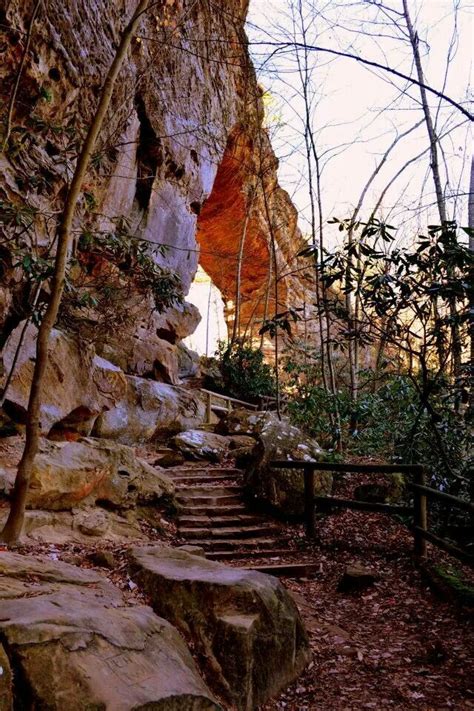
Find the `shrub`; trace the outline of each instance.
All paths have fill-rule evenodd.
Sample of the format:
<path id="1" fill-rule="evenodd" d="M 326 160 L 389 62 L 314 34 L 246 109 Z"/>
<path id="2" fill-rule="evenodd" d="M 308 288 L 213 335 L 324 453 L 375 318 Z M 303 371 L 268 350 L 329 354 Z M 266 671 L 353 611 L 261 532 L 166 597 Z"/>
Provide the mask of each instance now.
<path id="1" fill-rule="evenodd" d="M 220 342 L 217 354 L 219 365 L 223 378 L 225 390 L 230 396 L 247 401 L 256 402 L 262 396 L 273 396 L 275 392 L 275 380 L 272 368 L 264 360 L 263 353 L 258 349 L 238 344 L 228 344 Z"/>

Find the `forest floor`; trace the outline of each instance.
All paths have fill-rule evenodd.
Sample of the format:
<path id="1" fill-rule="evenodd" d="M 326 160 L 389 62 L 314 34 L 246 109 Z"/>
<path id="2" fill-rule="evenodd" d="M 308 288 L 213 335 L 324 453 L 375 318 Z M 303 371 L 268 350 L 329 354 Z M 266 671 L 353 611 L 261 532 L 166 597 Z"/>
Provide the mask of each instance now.
<path id="1" fill-rule="evenodd" d="M 349 711 L 353 709 L 441 711 L 445 709 L 474 710 L 474 628 L 472 611 L 461 607 L 451 600 L 443 601 L 432 592 L 413 562 L 413 540 L 407 528 L 387 515 L 345 511 L 321 519 L 318 525 L 319 543 L 313 546 L 313 557 L 319 564 L 319 572 L 305 580 L 283 580 L 284 584 L 295 596 L 309 633 L 313 659 L 303 675 L 277 698 L 263 707 L 267 711 Z M 357 562 L 377 574 L 380 580 L 363 592 L 342 593 L 336 590 L 346 567 Z M 429 555 L 439 563 L 446 563 L 446 557 L 430 547 Z"/>
<path id="2" fill-rule="evenodd" d="M 282 582 L 294 595 L 308 630 L 313 659 L 299 679 L 273 700 L 262 707 L 260 711 L 351 711 L 357 709 L 439 711 L 446 709 L 465 710 L 474 709 L 474 623 L 472 611 L 451 600 L 445 601 L 433 593 L 413 560 L 413 539 L 406 526 L 388 515 L 351 511 L 343 511 L 319 518 L 317 524 L 318 541 L 308 543 L 301 525 L 288 526 L 294 542 L 287 554 L 274 562 L 312 561 L 319 568 L 305 579 L 283 578 Z M 102 541 L 95 546 L 32 544 L 20 548 L 19 553 L 45 553 L 48 557 L 87 567 L 96 567 L 121 589 L 132 604 L 148 601 L 129 577 L 126 555 L 127 545 L 114 545 Z M 364 591 L 339 593 L 338 586 L 347 566 L 357 563 L 373 572 L 377 580 Z M 169 545 L 181 545 L 175 525 L 165 514 L 159 532 L 144 522 L 143 530 L 151 538 Z M 101 568 L 94 560 L 93 551 L 109 550 L 116 558 L 111 570 Z M 447 556 L 429 546 L 429 557 L 438 564 L 449 565 Z M 255 564 L 254 560 L 238 560 L 231 565 Z M 351 485 L 362 482 L 351 477 Z"/>

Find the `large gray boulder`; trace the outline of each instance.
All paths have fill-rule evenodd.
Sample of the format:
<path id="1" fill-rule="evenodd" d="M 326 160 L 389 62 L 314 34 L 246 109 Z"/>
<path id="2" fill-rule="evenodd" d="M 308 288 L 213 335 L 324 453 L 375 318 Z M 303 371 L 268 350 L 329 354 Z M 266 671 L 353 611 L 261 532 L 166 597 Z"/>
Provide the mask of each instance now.
<path id="1" fill-rule="evenodd" d="M 252 435 L 258 443 L 253 450 L 251 458 L 247 458 L 246 486 L 249 494 L 282 515 L 290 517 L 301 517 L 304 512 L 304 478 L 302 469 L 278 468 L 270 467 L 273 460 L 321 461 L 324 457 L 324 452 L 318 444 L 293 425 L 284 417 L 280 420 L 274 412 L 253 412 L 245 410 L 234 410 L 221 422 L 220 431 L 232 435 Z M 332 485 L 332 476 L 330 472 L 316 472 L 314 495 L 325 495 L 331 492 Z"/>
<path id="2" fill-rule="evenodd" d="M 124 397 L 126 390 L 125 376 L 119 368 L 95 354 L 93 345 L 82 343 L 75 339 L 54 328 L 50 338 L 48 351 L 49 355 L 42 389 L 41 423 L 43 433 L 48 434 L 53 426 L 87 435 L 91 432 L 93 425 L 99 414 L 111 408 Z M 31 322 L 26 328 L 11 382 L 8 389 L 5 405 L 6 411 L 19 421 L 24 421 L 26 414 L 36 354 L 37 327 Z M 12 367 L 18 344 L 25 325 L 23 321 L 12 333 L 5 344 L 2 355 L 4 367 L 3 385 Z"/>
<path id="3" fill-rule="evenodd" d="M 125 444 L 132 444 L 162 439 L 184 430 L 199 426 L 205 419 L 205 405 L 196 393 L 186 389 L 133 376 L 126 376 L 127 388 L 125 397 L 113 408 L 99 417 L 94 428 L 94 435 L 116 440 Z"/>
<path id="4" fill-rule="evenodd" d="M 161 337 L 173 343 L 180 341 L 193 333 L 196 329 L 202 318 L 198 308 L 193 304 L 186 301 L 180 304 L 176 304 L 159 314 L 155 312 L 153 315 L 153 326 L 157 334 Z"/>
<path id="5" fill-rule="evenodd" d="M 277 578 L 252 571 L 229 567 L 180 550 L 155 546 L 133 548 L 130 554 L 131 568 L 134 580 L 139 583 L 150 597 L 155 611 L 181 630 L 185 637 L 191 639 L 201 657 L 207 664 L 207 678 L 214 683 L 231 708 L 247 711 L 253 710 L 296 678 L 309 660 L 308 640 L 295 603 Z"/>
<path id="6" fill-rule="evenodd" d="M 148 503 L 172 497 L 174 490 L 174 485 L 161 468 L 151 466 L 137 457 L 132 448 L 113 442 L 92 438 L 83 438 L 78 441 L 53 442 L 41 439 L 39 452 L 34 461 L 27 502 L 30 508 L 54 510 L 66 510 L 99 502 L 111 508 L 125 509 L 140 503 Z M 21 454 L 21 438 L 10 438 L 19 446 L 2 447 L 0 454 L 0 472 L 4 473 L 0 487 L 6 488 L 14 478 L 15 458 Z"/>
<path id="7" fill-rule="evenodd" d="M 183 378 L 197 375 L 199 370 L 199 357 L 183 345 L 182 339 L 194 332 L 201 318 L 198 309 L 192 304 L 186 302 L 170 307 L 160 314 L 155 311 L 151 298 L 135 305 L 135 313 L 128 327 L 118 334 L 112 334 L 102 343 L 98 344 L 99 353 L 118 366 L 127 374 L 148 378 L 178 386 Z"/>
<path id="8" fill-rule="evenodd" d="M 215 461 L 221 461 L 228 452 L 230 443 L 228 438 L 221 435 L 206 431 L 193 429 L 181 433 L 177 435 L 171 440 L 171 444 L 183 454 L 188 459 Z"/>
<path id="9" fill-rule="evenodd" d="M 222 708 L 213 698 L 199 674 L 185 643 L 169 622 L 160 618 L 148 607 L 141 605 L 127 606 L 120 591 L 99 574 L 64 563 L 3 552 L 0 558 L 0 635 L 9 657 L 13 662 L 13 685 L 6 677 L 7 692 L 15 696 L 15 708 L 47 709 L 51 711 L 106 709 L 117 711 L 130 711 L 134 709 L 159 709 L 163 711 L 216 711 Z"/>
<path id="10" fill-rule="evenodd" d="M 108 338 L 107 342 L 100 347 L 103 356 L 118 366 L 128 374 L 155 379 L 160 382 L 164 382 L 176 385 L 180 384 L 178 350 L 177 346 L 148 332 L 146 329 L 138 329 L 138 333 L 133 337 L 123 339 L 118 336 Z"/>

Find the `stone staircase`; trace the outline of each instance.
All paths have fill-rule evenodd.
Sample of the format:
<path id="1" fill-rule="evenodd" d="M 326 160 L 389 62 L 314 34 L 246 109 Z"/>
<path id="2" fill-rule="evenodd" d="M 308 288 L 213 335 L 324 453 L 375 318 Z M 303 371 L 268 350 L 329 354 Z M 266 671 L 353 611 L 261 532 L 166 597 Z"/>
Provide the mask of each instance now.
<path id="1" fill-rule="evenodd" d="M 279 523 L 265 515 L 251 511 L 243 497 L 243 472 L 239 469 L 207 464 L 199 465 L 190 464 L 168 469 L 168 474 L 174 481 L 176 488 L 176 498 L 179 508 L 177 519 L 179 536 L 188 544 L 203 547 L 208 558 L 222 560 L 274 557 L 288 553 L 287 538 L 284 530 Z"/>

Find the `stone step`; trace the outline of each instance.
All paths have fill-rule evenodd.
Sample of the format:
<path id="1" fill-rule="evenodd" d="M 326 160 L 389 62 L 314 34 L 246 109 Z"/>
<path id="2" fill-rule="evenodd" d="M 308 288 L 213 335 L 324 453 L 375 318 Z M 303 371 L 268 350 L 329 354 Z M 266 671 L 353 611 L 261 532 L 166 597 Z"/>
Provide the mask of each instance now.
<path id="1" fill-rule="evenodd" d="M 172 478 L 173 482 L 174 482 L 178 489 L 182 487 L 179 485 L 186 485 L 203 484 L 212 484 L 230 480 L 235 478 L 235 476 L 221 475 L 222 474 L 216 475 L 203 474 L 201 475 L 194 475 L 190 476 L 186 475 L 182 476 L 176 476 Z"/>
<path id="2" fill-rule="evenodd" d="M 262 545 L 265 550 L 269 547 L 274 546 L 278 543 L 277 539 L 271 538 L 264 538 L 230 539 L 201 539 L 188 539 L 187 542 L 190 545 L 194 545 L 201 546 L 205 548 L 209 548 L 212 552 L 233 551 L 236 549 L 243 548 L 252 550 Z"/>
<path id="3" fill-rule="evenodd" d="M 245 505 L 240 502 L 237 504 L 229 504 L 231 505 L 224 504 L 217 506 L 199 505 L 201 504 L 182 506 L 180 508 L 180 519 L 184 516 L 206 516 L 206 517 L 218 515 L 237 516 L 244 515 L 247 513 L 247 509 Z"/>
<path id="4" fill-rule="evenodd" d="M 228 478 L 232 478 L 242 476 L 244 474 L 243 470 L 235 468 L 215 467 L 200 467 L 202 466 L 191 467 L 177 466 L 167 470 L 167 475 L 172 478 L 184 476 L 217 475 L 217 476 L 224 475 Z"/>
<path id="5" fill-rule="evenodd" d="M 181 485 L 176 487 L 176 496 L 181 497 L 185 492 L 186 494 L 201 495 L 224 496 L 240 494 L 243 492 L 243 487 L 239 485 L 231 485 L 233 484 L 224 486 L 218 485 L 214 486 L 210 485 L 206 486 L 197 486 Z"/>
<path id="6" fill-rule="evenodd" d="M 189 494 L 181 494 L 175 497 L 178 504 L 182 504 L 186 507 L 195 504 L 200 506 L 213 507 L 216 509 L 221 505 L 236 505 L 241 503 L 241 497 L 234 495 L 217 495 Z"/>
<path id="7" fill-rule="evenodd" d="M 205 539 L 209 538 L 216 539 L 237 539 L 258 538 L 279 533 L 280 529 L 277 526 L 270 524 L 263 525 L 251 526 L 233 526 L 216 528 L 202 527 L 204 528 L 183 527 L 179 527 L 178 531 L 180 535 L 186 538 L 201 539 Z"/>
<path id="8" fill-rule="evenodd" d="M 288 555 L 288 549 L 279 549 L 275 547 L 270 548 L 257 548 L 253 550 L 236 551 L 232 550 L 210 551 L 206 552 L 206 556 L 208 559 L 221 560 L 235 560 L 253 558 L 261 558 L 270 559 L 277 558 Z M 281 544 L 283 542 L 279 541 L 275 543 Z M 260 539 L 259 543 L 261 546 L 262 542 Z M 202 546 L 202 542 L 197 544 Z"/>
<path id="9" fill-rule="evenodd" d="M 250 514 L 244 513 L 240 515 L 232 515 L 220 516 L 212 515 L 216 510 L 210 509 L 211 515 L 204 514 L 200 515 L 186 515 L 178 517 L 178 526 L 182 526 L 191 528 L 194 527 L 200 528 L 205 527 L 214 528 L 218 527 L 246 525 L 264 525 L 269 522 L 260 517 Z M 241 510 L 245 511 L 244 506 Z"/>

